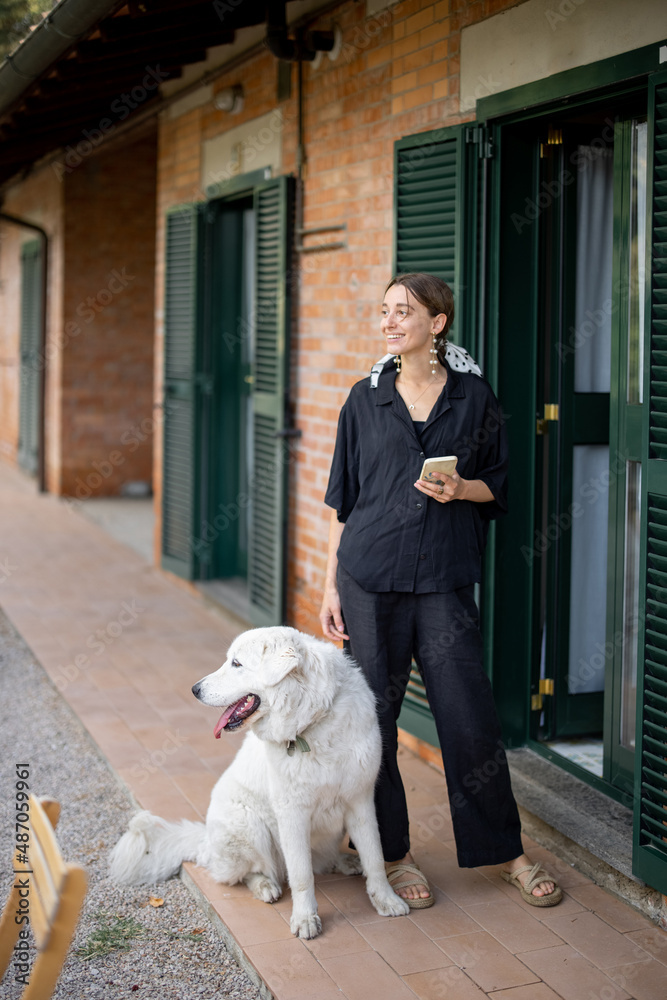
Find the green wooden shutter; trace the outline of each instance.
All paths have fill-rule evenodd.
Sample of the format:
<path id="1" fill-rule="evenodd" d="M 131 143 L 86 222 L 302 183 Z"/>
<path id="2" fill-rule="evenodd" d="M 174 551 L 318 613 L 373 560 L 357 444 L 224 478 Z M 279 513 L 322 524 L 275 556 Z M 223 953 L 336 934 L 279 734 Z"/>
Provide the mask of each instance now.
<path id="1" fill-rule="evenodd" d="M 454 294 L 456 317 L 450 336 L 451 340 L 474 352 L 478 350 L 478 336 L 475 328 L 479 232 L 477 211 L 481 153 L 488 151 L 486 133 L 482 126 L 460 125 L 408 137 L 395 143 L 395 196 L 394 273 L 421 271 L 439 276 L 450 285 Z"/>
<path id="2" fill-rule="evenodd" d="M 477 222 L 481 130 L 477 127 L 459 125 L 404 138 L 395 144 L 395 196 L 394 273 L 421 271 L 436 275 L 448 283 L 454 294 L 456 317 L 450 338 L 476 354 L 477 332 L 473 327 L 477 313 L 477 273 L 479 250 Z M 438 737 L 422 680 L 414 663 L 398 725 L 431 744 L 438 745 Z"/>
<path id="3" fill-rule="evenodd" d="M 645 374 L 649 389 L 645 394 L 645 450 L 643 498 L 642 576 L 645 580 L 640 647 L 644 649 L 643 668 L 640 661 L 637 698 L 638 702 L 633 871 L 655 889 L 667 894 L 667 74 L 662 73 L 649 80 L 649 207 L 648 235 L 652 268 L 648 314 L 648 370 Z"/>
<path id="4" fill-rule="evenodd" d="M 37 474 L 40 409 L 40 366 L 44 360 L 39 357 L 42 308 L 42 264 L 41 241 L 35 240 L 24 245 L 21 254 L 21 304 L 20 359 L 19 425 L 18 464 L 31 475 Z"/>
<path id="5" fill-rule="evenodd" d="M 252 370 L 252 397 L 254 454 L 250 486 L 248 587 L 252 622 L 256 625 L 280 625 L 284 619 L 284 596 L 287 472 L 290 452 L 284 435 L 288 384 L 288 339 L 290 310 L 289 277 L 291 273 L 290 242 L 292 211 L 292 178 L 281 177 L 256 187 L 254 194 L 256 237 L 255 334 Z"/>
<path id="6" fill-rule="evenodd" d="M 168 214 L 166 223 L 165 270 L 163 482 L 162 493 L 162 567 L 191 580 L 197 567 L 197 545 L 195 532 L 197 493 L 196 468 L 196 424 L 197 402 L 196 359 L 198 314 L 200 301 L 199 286 L 202 205 L 184 205 Z"/>

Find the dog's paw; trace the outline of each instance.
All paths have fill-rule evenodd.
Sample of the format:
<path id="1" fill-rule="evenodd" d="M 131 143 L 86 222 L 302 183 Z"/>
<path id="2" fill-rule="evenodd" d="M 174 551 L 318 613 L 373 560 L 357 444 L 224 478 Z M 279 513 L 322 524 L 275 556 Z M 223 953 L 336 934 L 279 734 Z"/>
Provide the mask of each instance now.
<path id="1" fill-rule="evenodd" d="M 290 922 L 290 927 L 293 934 L 298 937 L 306 939 L 311 939 L 319 936 L 322 932 L 322 924 L 318 915 L 315 913 L 300 917 L 293 915 Z"/>
<path id="2" fill-rule="evenodd" d="M 345 853 L 340 852 L 332 871 L 345 875 L 357 875 L 362 873 L 362 868 L 361 861 L 358 855 Z"/>
<path id="3" fill-rule="evenodd" d="M 410 912 L 410 908 L 406 900 L 397 895 L 392 889 L 387 893 L 369 893 L 371 901 L 378 914 L 382 916 L 401 916 L 406 915 Z"/>
<path id="4" fill-rule="evenodd" d="M 254 897 L 261 901 L 268 903 L 274 903 L 282 896 L 282 890 L 280 886 L 270 878 L 262 873 L 252 873 L 243 880 L 252 893 Z"/>

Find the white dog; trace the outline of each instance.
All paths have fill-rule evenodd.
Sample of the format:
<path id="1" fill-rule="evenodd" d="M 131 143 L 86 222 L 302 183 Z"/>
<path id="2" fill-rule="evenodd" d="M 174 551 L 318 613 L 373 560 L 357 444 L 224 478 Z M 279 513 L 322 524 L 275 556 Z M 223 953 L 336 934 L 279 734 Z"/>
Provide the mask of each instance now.
<path id="1" fill-rule="evenodd" d="M 202 703 L 225 708 L 215 728 L 215 736 L 244 727 L 249 731 L 237 755 L 213 789 L 206 823 L 169 823 L 146 812 L 136 815 L 111 855 L 111 877 L 127 885 L 161 880 L 175 873 L 185 859 L 207 868 L 216 881 L 232 884 L 243 881 L 256 897 L 269 903 L 279 899 L 286 874 L 293 894 L 291 929 L 296 936 L 312 939 L 321 932 L 314 889 L 314 872 L 365 873 L 369 898 L 380 916 L 407 915 L 409 905 L 393 891 L 386 878 L 374 806 L 374 787 L 380 763 L 381 743 L 373 696 L 360 670 L 346 654 L 330 644 L 286 627 L 250 629 L 233 641 L 223 666 L 194 685 L 193 692 Z M 340 844 L 345 830 L 352 839 L 360 857 L 340 851 Z"/>

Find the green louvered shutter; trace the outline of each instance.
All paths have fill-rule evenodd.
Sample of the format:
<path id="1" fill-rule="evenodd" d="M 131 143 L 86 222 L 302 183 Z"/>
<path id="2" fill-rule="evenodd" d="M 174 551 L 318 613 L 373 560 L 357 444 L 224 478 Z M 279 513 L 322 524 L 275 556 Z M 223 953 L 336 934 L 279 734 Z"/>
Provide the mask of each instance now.
<path id="1" fill-rule="evenodd" d="M 395 143 L 395 194 L 394 273 L 420 271 L 434 274 L 447 282 L 455 295 L 456 318 L 450 339 L 474 352 L 477 348 L 477 331 L 474 326 L 477 313 L 476 284 L 479 249 L 479 232 L 477 207 L 479 179 L 482 175 L 480 154 L 486 146 L 486 134 L 481 126 L 461 125 L 408 137 Z"/>
<path id="2" fill-rule="evenodd" d="M 24 245 L 21 254 L 21 305 L 20 360 L 19 424 L 18 463 L 25 471 L 32 475 L 37 474 L 40 409 L 40 331 L 42 308 L 42 263 L 41 242 L 37 240 Z"/>
<path id="3" fill-rule="evenodd" d="M 454 294 L 456 317 L 450 338 L 479 356 L 476 349 L 478 332 L 473 326 L 477 312 L 477 277 L 480 249 L 477 221 L 477 210 L 480 170 L 480 128 L 460 125 L 407 137 L 395 143 L 395 194 L 394 273 L 425 272 L 438 276 L 449 284 Z M 437 733 L 419 671 L 414 663 L 399 722 L 400 726 L 430 744 L 438 745 Z"/>
<path id="4" fill-rule="evenodd" d="M 197 396 L 196 363 L 198 312 L 200 300 L 199 289 L 201 228 L 201 206 L 185 205 L 167 214 L 165 249 L 164 385 L 163 483 L 162 494 L 162 567 L 190 580 L 195 574 L 197 559 L 195 528 L 197 493 L 196 470 L 196 432 Z"/>
<path id="5" fill-rule="evenodd" d="M 642 576 L 645 580 L 643 623 L 643 672 L 640 664 L 637 695 L 638 699 L 636 774 L 633 871 L 655 889 L 667 894 L 667 73 L 654 76 L 649 83 L 649 242 L 652 271 L 650 285 L 648 364 L 645 412 L 648 457 L 644 464 L 645 473 L 642 550 Z"/>
<path id="6" fill-rule="evenodd" d="M 255 340 L 252 368 L 253 464 L 249 526 L 248 586 L 252 621 L 255 625 L 280 625 L 284 619 L 284 596 L 287 472 L 290 452 L 285 434 L 288 381 L 288 343 L 290 308 L 289 275 L 294 273 L 291 263 L 292 178 L 282 177 L 258 186 L 254 193 L 256 237 Z"/>

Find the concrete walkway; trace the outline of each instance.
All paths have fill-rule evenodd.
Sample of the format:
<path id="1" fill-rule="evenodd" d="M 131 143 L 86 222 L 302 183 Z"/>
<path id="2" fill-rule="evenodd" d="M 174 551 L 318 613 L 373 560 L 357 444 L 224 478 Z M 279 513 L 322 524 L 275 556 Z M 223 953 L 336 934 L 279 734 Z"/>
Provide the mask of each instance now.
<path id="1" fill-rule="evenodd" d="M 272 907 L 254 900 L 243 886 L 218 885 L 190 864 L 184 876 L 219 920 L 221 930 L 243 963 L 278 1000 L 443 1000 L 556 1000 L 664 1000 L 667 995 L 667 934 L 529 839 L 525 844 L 533 857 L 544 861 L 566 891 L 565 900 L 553 910 L 530 907 L 499 877 L 497 867 L 463 871 L 456 864 L 442 775 L 403 749 L 400 760 L 410 800 L 414 852 L 433 885 L 437 900 L 435 907 L 397 919 L 380 919 L 369 903 L 361 878 L 319 876 L 317 892 L 325 934 L 309 943 L 293 938 L 289 929 L 290 893 Z M 228 643 L 239 630 L 239 623 L 212 611 L 185 586 L 166 577 L 63 501 L 37 494 L 32 482 L 5 465 L 0 465 L 0 604 L 140 805 L 167 818 L 203 819 L 212 785 L 234 755 L 242 737 L 212 738 L 218 711 L 200 706 L 189 693 L 192 683 L 221 664 Z"/>

